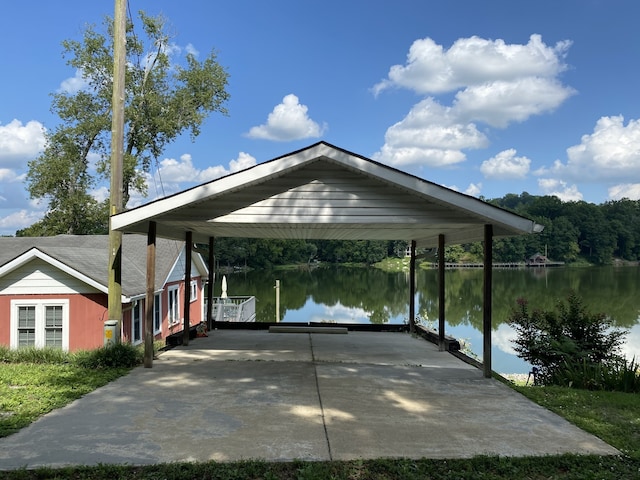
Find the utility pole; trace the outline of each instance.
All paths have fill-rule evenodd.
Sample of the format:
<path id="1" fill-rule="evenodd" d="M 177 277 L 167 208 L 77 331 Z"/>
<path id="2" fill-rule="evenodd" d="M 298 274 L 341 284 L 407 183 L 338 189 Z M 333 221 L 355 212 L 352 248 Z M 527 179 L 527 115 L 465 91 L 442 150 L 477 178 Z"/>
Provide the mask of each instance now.
<path id="1" fill-rule="evenodd" d="M 113 51 L 114 64 L 113 69 L 112 114 L 111 157 L 109 248 L 108 320 L 117 321 L 116 336 L 116 342 L 120 343 L 122 332 L 122 294 L 121 273 L 122 261 L 122 232 L 111 230 L 111 217 L 121 211 L 123 207 L 123 163 L 124 141 L 124 119 L 126 52 L 126 12 L 127 0 L 115 0 Z"/>

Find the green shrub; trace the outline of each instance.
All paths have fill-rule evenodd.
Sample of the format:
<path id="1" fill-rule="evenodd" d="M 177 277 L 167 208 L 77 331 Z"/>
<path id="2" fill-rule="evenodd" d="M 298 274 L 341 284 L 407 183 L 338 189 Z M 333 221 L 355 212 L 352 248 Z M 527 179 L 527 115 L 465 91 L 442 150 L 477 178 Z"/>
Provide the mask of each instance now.
<path id="1" fill-rule="evenodd" d="M 125 343 L 112 345 L 98 348 L 99 349 L 88 351 L 80 351 L 73 354 L 72 359 L 73 363 L 81 367 L 93 369 L 106 368 L 131 368 L 141 364 L 143 360 L 143 350 L 135 346 Z"/>
<path id="2" fill-rule="evenodd" d="M 514 341 L 516 354 L 536 368 L 536 382 L 547 385 L 560 385 L 594 389 L 603 389 L 604 379 L 624 360 L 620 355 L 620 349 L 627 332 L 613 327 L 612 319 L 603 313 L 595 314 L 588 312 L 577 295 L 573 291 L 568 295 L 566 304 L 559 300 L 554 311 L 534 310 L 530 312 L 526 300 L 518 299 L 518 308 L 513 310 L 508 322 L 516 332 L 517 336 Z"/>

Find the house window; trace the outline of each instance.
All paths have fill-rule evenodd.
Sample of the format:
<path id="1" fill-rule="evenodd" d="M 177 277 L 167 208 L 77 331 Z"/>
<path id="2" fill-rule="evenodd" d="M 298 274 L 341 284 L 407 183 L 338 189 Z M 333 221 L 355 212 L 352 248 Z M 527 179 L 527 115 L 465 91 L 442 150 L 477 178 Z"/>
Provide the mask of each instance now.
<path id="1" fill-rule="evenodd" d="M 10 342 L 11 348 L 33 347 L 38 348 L 49 347 L 67 350 L 69 345 L 69 300 L 33 300 L 21 299 L 11 301 L 10 326 Z"/>
<path id="2" fill-rule="evenodd" d="M 168 288 L 168 316 L 169 324 L 174 324 L 180 322 L 179 296 L 179 287 L 176 285 Z"/>
<path id="3" fill-rule="evenodd" d="M 63 335 L 63 310 L 61 305 L 45 305 L 45 346 L 57 348 L 62 348 L 63 344 L 62 333 Z"/>
<path id="4" fill-rule="evenodd" d="M 153 311 L 153 315 L 154 333 L 158 334 L 161 330 L 162 317 L 161 300 L 161 294 L 155 294 L 154 299 Z"/>
<path id="5" fill-rule="evenodd" d="M 197 280 L 192 280 L 190 284 L 190 302 L 193 302 L 197 300 L 198 294 L 197 296 L 198 290 L 198 285 Z"/>
<path id="6" fill-rule="evenodd" d="M 20 348 L 34 346 L 36 341 L 35 335 L 36 329 L 35 306 L 20 306 L 18 309 L 18 347 Z"/>
<path id="7" fill-rule="evenodd" d="M 142 301 L 138 300 L 139 301 L 134 301 L 132 312 L 132 335 L 131 333 L 132 344 L 141 343 L 142 339 L 142 313 L 141 315 L 142 307 Z"/>

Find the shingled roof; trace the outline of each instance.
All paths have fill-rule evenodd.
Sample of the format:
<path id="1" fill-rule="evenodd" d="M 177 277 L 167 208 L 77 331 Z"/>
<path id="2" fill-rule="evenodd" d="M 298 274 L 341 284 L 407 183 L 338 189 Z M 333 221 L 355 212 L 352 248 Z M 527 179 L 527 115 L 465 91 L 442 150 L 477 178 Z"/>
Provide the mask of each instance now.
<path id="1" fill-rule="evenodd" d="M 37 257 L 42 258 L 63 268 L 91 280 L 95 287 L 107 293 L 108 285 L 109 235 L 59 235 L 47 237 L 0 237 L 0 277 Z M 122 248 L 122 295 L 128 297 L 134 297 L 144 294 L 146 290 L 146 257 L 147 237 L 142 235 L 123 235 Z M 156 268 L 155 285 L 158 290 L 165 284 L 172 269 L 179 259 L 185 242 L 159 238 L 156 244 Z"/>

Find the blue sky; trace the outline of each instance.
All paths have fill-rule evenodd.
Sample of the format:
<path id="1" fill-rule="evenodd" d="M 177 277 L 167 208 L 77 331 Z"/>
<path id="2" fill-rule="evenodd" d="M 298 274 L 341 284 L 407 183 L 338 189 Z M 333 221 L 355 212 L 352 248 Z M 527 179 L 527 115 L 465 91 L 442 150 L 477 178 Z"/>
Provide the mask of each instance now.
<path id="1" fill-rule="evenodd" d="M 149 176 L 149 198 L 133 197 L 130 206 L 204 182 L 236 170 L 271 159 L 322 140 L 462 192 L 489 199 L 510 193 L 554 194 L 565 200 L 583 200 L 597 204 L 620 198 L 640 199 L 640 94 L 638 89 L 640 61 L 640 3 L 635 0 L 492 1 L 356 0 L 345 1 L 259 0 L 208 1 L 128 0 L 140 33 L 136 11 L 165 15 L 172 35 L 174 61 L 178 64 L 189 50 L 204 57 L 213 49 L 229 74 L 229 116 L 213 114 L 194 143 L 187 135 L 169 146 Z M 66 0 L 62 2 L 27 1 L 4 4 L 0 24 L 0 215 L 0 234 L 11 235 L 41 218 L 47 205 L 29 200 L 24 181 L 28 161 L 36 157 L 44 145 L 43 129 L 52 130 L 59 122 L 50 112 L 50 94 L 83 83 L 62 56 L 61 41 L 80 38 L 86 24 L 101 26 L 104 15 L 113 15 L 114 1 Z M 94 194 L 98 199 L 107 195 L 106 184 L 97 185 Z"/>

